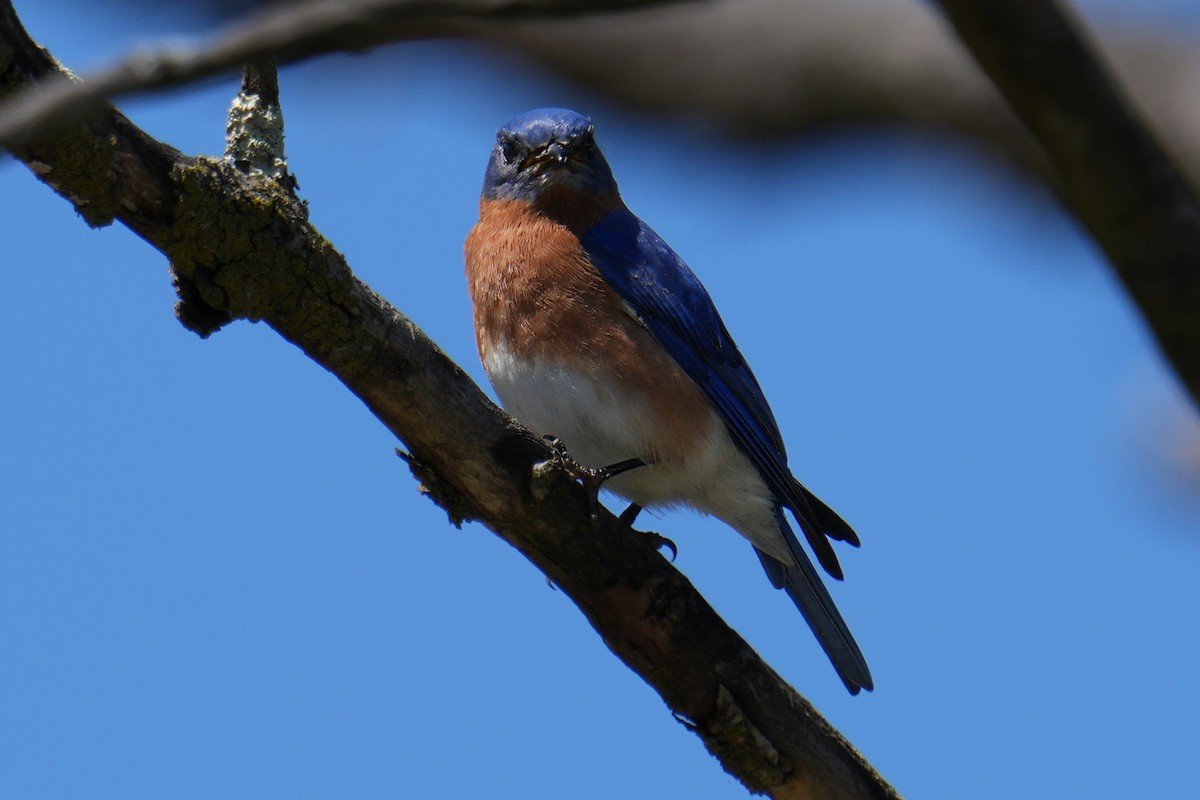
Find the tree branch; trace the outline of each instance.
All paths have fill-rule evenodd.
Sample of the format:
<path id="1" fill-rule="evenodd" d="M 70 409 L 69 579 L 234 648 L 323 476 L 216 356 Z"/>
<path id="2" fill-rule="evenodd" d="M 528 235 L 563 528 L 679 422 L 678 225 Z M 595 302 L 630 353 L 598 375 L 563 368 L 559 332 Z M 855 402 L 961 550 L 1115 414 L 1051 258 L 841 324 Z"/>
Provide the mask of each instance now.
<path id="1" fill-rule="evenodd" d="M 305 207 L 278 183 L 220 161 L 187 157 L 147 136 L 111 107 L 103 106 L 88 122 L 18 146 L 14 153 L 96 225 L 118 219 L 167 256 L 179 284 L 190 327 L 206 308 L 213 328 L 230 319 L 262 320 L 340 378 L 408 448 L 407 460 L 428 494 L 457 522 L 479 520 L 524 554 L 577 604 L 614 653 L 652 685 L 676 715 L 746 787 L 779 798 L 894 798 L 898 795 L 824 719 L 719 618 L 692 586 L 645 541 L 605 512 L 599 526 L 592 522 L 586 493 L 560 471 L 537 468 L 550 455 L 545 445 L 506 416 L 411 322 L 354 277 L 344 259 L 308 221 Z M 24 33 L 8 0 L 0 0 L 0 97 L 63 70 Z"/>
<path id="2" fill-rule="evenodd" d="M 193 47 L 179 46 L 134 54 L 82 82 L 72 81 L 66 72 L 48 74 L 37 87 L 14 99 L 0 113 L 0 147 L 8 147 L 31 138 L 54 126 L 77 120 L 111 98 L 194 82 L 240 69 L 243 64 L 267 57 L 290 61 L 330 52 L 361 50 L 396 41 L 455 34 L 462 19 L 511 20 L 544 16 L 568 17 L 602 11 L 621 11 L 685 0 L 309 0 L 277 5 L 242 21 L 208 43 Z"/>
<path id="3" fill-rule="evenodd" d="M 470 25 L 462 33 L 521 54 L 590 88 L 640 109 L 714 121 L 724 130 L 749 138 L 797 136 L 840 126 L 902 125 L 960 136 L 1050 180 L 1054 180 L 1044 152 L 971 57 L 936 7 L 916 2 L 843 2 L 839 0 L 715 0 L 698 5 L 654 7 L 626 15 L 601 15 L 568 21 L 551 19 Z M 1170 148 L 1193 175 L 1200 176 L 1200 108 L 1191 89 L 1200 81 L 1200 49 L 1195 42 L 1161 30 L 1101 30 L 1104 51 Z"/>
<path id="4" fill-rule="evenodd" d="M 585 83 L 643 107 L 711 116 L 741 132 L 757 136 L 777 136 L 842 124 L 875 124 L 899 121 L 966 135 L 1039 174 L 1055 188 L 1103 245 L 1194 400 L 1200 398 L 1200 315 L 1186 313 L 1200 294 L 1200 279 L 1190 267 L 1192 234 L 1180 234 L 1169 197 L 1143 206 L 1154 171 L 1141 171 L 1140 157 L 1116 141 L 1055 155 L 1055 165 L 968 57 L 943 20 L 921 4 L 849 4 L 824 0 L 723 0 L 680 7 L 651 0 L 600 2 L 581 0 L 312 0 L 262 13 L 202 47 L 170 49 L 131 58 L 88 81 L 39 87 L 0 109 L 0 143 L 98 105 L 105 96 L 163 88 L 232 69 L 251 57 L 280 51 L 291 58 L 418 37 L 461 36 L 488 40 L 524 52 Z M 1200 120 L 1189 89 L 1200 79 L 1200 56 L 1195 47 L 1160 36 L 1109 37 L 1108 46 L 1172 148 L 1200 176 Z M 597 8 L 646 8 L 635 14 L 603 14 L 567 21 L 540 17 L 555 13 L 582 14 Z M 1039 44 L 1040 70 L 1079 60 Z M 1107 113 L 1077 120 L 1076 132 L 1121 122 Z M 1135 181 L 1079 184 L 1090 175 L 1114 176 L 1118 166 Z M 1172 268 L 1162 259 L 1172 247 L 1178 260 Z M 1142 214 L 1123 215 L 1122 210 L 1143 209 Z"/>
<path id="5" fill-rule="evenodd" d="M 386 0 L 368 15 L 358 1 L 339 5 L 326 19 L 312 10 L 322 3 L 287 4 L 247 19 L 204 43 L 145 51 L 103 70 L 61 97 L 53 94 L 23 107 L 21 122 L 10 105 L 0 115 L 26 131 L 56 117 L 60 105 L 91 104 L 129 94 L 161 90 L 237 69 L 250 57 L 302 43 L 291 59 L 417 38 L 449 36 L 475 38 L 521 53 L 596 90 L 642 109 L 710 118 L 741 136 L 786 137 L 835 126 L 903 123 L 965 136 L 1020 164 L 1046 171 L 1045 156 L 935 9 L 921 3 L 861 2 L 849 4 L 835 0 L 722 0 L 619 4 L 636 13 L 597 13 L 565 20 L 550 16 L 554 3 L 547 0 L 543 19 L 531 9 L 481 21 L 469 15 L 422 15 L 411 0 Z M 1191 101 L 1190 87 L 1200 80 L 1200 54 L 1195 43 L 1163 31 L 1101 31 L 1105 51 L 1163 137 L 1192 173 L 1200 176 L 1200 107 Z M 588 3 L 569 6 L 582 15 Z"/>
<path id="6" fill-rule="evenodd" d="M 1046 151 L 1060 180 L 1064 196 L 1105 252 L 1148 321 L 1162 349 L 1196 401 L 1200 403 L 1200 247 L 1200 210 L 1194 192 L 1144 125 L 1074 24 L 1052 0 L 939 0 L 960 36 Z"/>

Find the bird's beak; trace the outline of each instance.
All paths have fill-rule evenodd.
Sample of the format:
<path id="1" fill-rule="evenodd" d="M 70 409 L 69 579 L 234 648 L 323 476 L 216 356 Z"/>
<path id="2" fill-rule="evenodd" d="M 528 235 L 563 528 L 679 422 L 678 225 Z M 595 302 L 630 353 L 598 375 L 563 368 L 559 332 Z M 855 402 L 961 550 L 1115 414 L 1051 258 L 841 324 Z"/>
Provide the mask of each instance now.
<path id="1" fill-rule="evenodd" d="M 552 142 L 541 150 L 531 155 L 528 160 L 528 165 L 542 164 L 555 165 L 560 165 L 565 163 L 568 159 L 567 154 L 562 144 L 558 142 Z"/>

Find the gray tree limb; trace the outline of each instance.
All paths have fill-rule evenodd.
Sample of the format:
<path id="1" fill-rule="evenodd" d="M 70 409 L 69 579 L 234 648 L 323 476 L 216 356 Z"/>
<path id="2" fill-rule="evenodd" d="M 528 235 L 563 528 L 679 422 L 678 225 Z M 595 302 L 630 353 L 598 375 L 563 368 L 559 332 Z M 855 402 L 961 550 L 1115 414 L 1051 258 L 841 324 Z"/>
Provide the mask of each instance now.
<path id="1" fill-rule="evenodd" d="M 187 156 L 150 138 L 114 109 L 104 105 L 84 121 L 12 147 L 14 154 L 96 226 L 120 221 L 168 257 L 180 294 L 179 315 L 184 324 L 205 336 L 235 318 L 262 321 L 338 377 L 407 448 L 406 458 L 426 491 L 455 521 L 478 520 L 526 556 L 575 602 L 614 653 L 653 686 L 679 720 L 749 789 L 778 798 L 892 798 L 899 797 L 842 736 L 718 617 L 692 586 L 647 541 L 605 512 L 597 526 L 583 489 L 560 470 L 544 468 L 548 447 L 491 404 L 475 384 L 405 317 L 354 276 L 341 254 L 308 222 L 306 209 L 283 185 L 221 161 Z M 0 0 L 0 100 L 62 69 L 26 35 L 8 0 Z"/>

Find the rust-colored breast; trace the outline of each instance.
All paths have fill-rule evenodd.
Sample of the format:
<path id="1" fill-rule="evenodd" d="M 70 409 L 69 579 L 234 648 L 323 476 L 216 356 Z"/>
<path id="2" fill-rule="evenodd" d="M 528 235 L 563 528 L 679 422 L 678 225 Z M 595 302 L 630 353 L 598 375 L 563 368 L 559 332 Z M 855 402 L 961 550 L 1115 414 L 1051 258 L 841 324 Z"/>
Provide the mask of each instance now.
<path id="1" fill-rule="evenodd" d="M 563 349 L 579 350 L 582 328 L 593 327 L 611 315 L 613 294 L 584 254 L 578 239 L 568 228 L 537 213 L 526 204 L 515 201 L 483 201 L 480 220 L 467 239 L 466 258 L 469 287 L 474 306 L 477 340 L 482 357 L 492 342 L 502 344 L 522 358 L 547 355 L 570 357 Z"/>
<path id="2" fill-rule="evenodd" d="M 467 277 L 474 308 L 477 343 L 485 365 L 492 347 L 502 346 L 516 358 L 531 361 L 544 360 L 566 367 L 602 383 L 619 383 L 621 390 L 639 395 L 664 429 L 663 446 L 672 452 L 710 431 L 713 415 L 703 393 L 644 327 L 625 311 L 624 303 L 589 261 L 575 232 L 519 201 L 484 201 L 481 206 L 481 217 L 466 242 Z M 665 452 L 659 455 L 668 459 L 675 453 Z"/>

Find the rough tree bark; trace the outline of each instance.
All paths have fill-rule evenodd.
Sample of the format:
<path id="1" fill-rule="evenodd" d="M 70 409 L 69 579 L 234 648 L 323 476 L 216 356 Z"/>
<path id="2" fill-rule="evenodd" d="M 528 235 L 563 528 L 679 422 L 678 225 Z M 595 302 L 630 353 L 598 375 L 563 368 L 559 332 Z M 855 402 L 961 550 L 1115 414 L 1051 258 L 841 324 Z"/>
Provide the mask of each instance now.
<path id="1" fill-rule="evenodd" d="M 235 319 L 263 321 L 341 379 L 408 449 L 404 456 L 425 490 L 456 522 L 479 520 L 519 550 L 577 604 L 613 652 L 657 690 L 672 711 L 747 788 L 779 798 L 894 798 L 899 796 L 815 710 L 722 621 L 692 586 L 643 538 L 605 512 L 597 525 L 583 489 L 558 469 L 547 468 L 548 447 L 505 415 L 412 323 L 354 277 L 344 259 L 308 221 L 305 207 L 281 184 L 221 160 L 186 156 L 146 135 L 112 107 L 102 107 L 83 122 L 13 145 L 12 152 L 95 226 L 120 221 L 169 258 L 179 292 L 178 314 L 182 323 L 204 336 Z M 0 3 L 0 99 L 63 70 L 24 32 L 8 0 Z"/>

